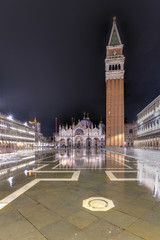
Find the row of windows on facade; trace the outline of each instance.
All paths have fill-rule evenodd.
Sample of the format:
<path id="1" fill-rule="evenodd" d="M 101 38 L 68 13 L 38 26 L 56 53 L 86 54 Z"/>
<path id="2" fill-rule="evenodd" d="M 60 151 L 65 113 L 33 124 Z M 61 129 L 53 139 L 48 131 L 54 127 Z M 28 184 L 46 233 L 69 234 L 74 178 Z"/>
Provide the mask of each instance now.
<path id="1" fill-rule="evenodd" d="M 22 132 L 27 134 L 31 134 L 34 135 L 35 134 L 33 129 L 33 131 L 30 129 L 24 128 L 12 127 L 12 125 L 8 123 L 5 124 L 4 122 L 0 121 L 0 131 L 3 132 L 1 131 L 5 132 L 3 131 L 7 132 L 5 131 L 9 132 L 7 131 Z"/>
<path id="2" fill-rule="evenodd" d="M 19 129 L 18 126 L 12 123 L 6 122 L 2 120 L 0 120 L 0 127 L 5 128 L 12 128 L 14 126 L 18 129 L 16 130 L 22 129 L 26 129 L 24 130 L 28 131 L 28 129 L 22 127 L 21 129 L 21 125 Z"/>
<path id="3" fill-rule="evenodd" d="M 144 113 L 140 116 L 139 115 L 138 121 L 141 121 L 145 119 L 153 114 L 160 109 L 160 103 L 159 101 L 156 105 L 156 107 L 152 108 L 154 107 L 151 107 Z"/>
<path id="4" fill-rule="evenodd" d="M 6 136 L 7 138 L 8 135 L 11 136 L 27 137 L 35 137 L 35 134 L 21 133 L 9 131 L 2 131 L 4 130 L 0 131 L 0 135 L 3 135 L 5 137 Z"/>
<path id="5" fill-rule="evenodd" d="M 159 129 L 160 121 L 156 120 L 158 121 L 148 124 L 146 125 L 148 126 L 141 127 L 138 132 L 139 133 L 147 132 L 155 129 Z"/>
<path id="6" fill-rule="evenodd" d="M 109 65 L 109 71 L 117 70 L 121 70 L 121 65 L 119 64 L 115 64 L 117 65 Z"/>

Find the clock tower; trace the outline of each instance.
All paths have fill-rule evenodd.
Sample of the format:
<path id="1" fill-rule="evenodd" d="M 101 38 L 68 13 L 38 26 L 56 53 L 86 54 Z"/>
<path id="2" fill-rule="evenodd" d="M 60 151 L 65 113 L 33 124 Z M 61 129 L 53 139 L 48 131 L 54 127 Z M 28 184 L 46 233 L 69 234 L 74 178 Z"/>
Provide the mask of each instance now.
<path id="1" fill-rule="evenodd" d="M 106 48 L 105 70 L 106 92 L 106 146 L 124 146 L 124 62 L 125 58 L 123 54 L 123 45 L 121 42 L 116 23 L 116 17 L 113 18 L 113 23 L 108 45 Z"/>

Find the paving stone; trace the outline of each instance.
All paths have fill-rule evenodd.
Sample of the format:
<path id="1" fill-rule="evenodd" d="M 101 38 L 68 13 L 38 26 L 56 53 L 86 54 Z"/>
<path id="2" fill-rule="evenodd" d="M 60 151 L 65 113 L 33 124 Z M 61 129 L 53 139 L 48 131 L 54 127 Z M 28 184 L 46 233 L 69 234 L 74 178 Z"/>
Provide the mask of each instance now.
<path id="1" fill-rule="evenodd" d="M 61 220 L 61 217 L 51 211 L 47 209 L 42 206 L 39 205 L 34 212 L 27 217 L 26 217 L 29 221 L 30 222 L 38 229 L 40 229 L 46 226 L 47 225 L 57 221 Z"/>
<path id="2" fill-rule="evenodd" d="M 19 237 L 21 238 L 17 238 L 17 240 L 46 240 L 48 239 L 44 237 L 39 231 L 35 230 L 33 232 L 25 234 L 26 235 Z"/>
<path id="3" fill-rule="evenodd" d="M 13 223 L 21 220 L 24 220 L 23 216 L 16 210 L 9 210 L 11 211 L 7 211 L 7 212 L 0 215 L 0 227 L 2 227 Z"/>
<path id="4" fill-rule="evenodd" d="M 152 210 L 160 213 L 160 202 L 156 203 L 155 204 L 152 208 Z"/>
<path id="5" fill-rule="evenodd" d="M 141 208 L 150 209 L 155 205 L 155 201 L 151 200 L 142 199 L 136 198 L 135 200 L 129 203 L 130 204 L 134 205 L 132 206 L 137 206 L 137 207 L 141 206 Z"/>
<path id="6" fill-rule="evenodd" d="M 68 222 L 64 220 L 57 222 L 46 226 L 46 227 L 41 229 L 41 233 L 48 239 L 46 240 L 65 240 L 66 238 L 70 238 L 74 236 L 79 233 L 79 229 L 75 227 L 75 226 Z"/>
<path id="7" fill-rule="evenodd" d="M 15 240 L 19 238 L 23 239 L 23 237 L 25 234 L 32 233 L 35 229 L 28 221 L 24 220 L 20 220 L 18 221 L 13 222 L 10 224 L 4 226 L 6 227 L 2 226 L 4 225 L 0 226 L 0 238 L 3 240 Z"/>
<path id="8" fill-rule="evenodd" d="M 77 227 L 77 228 L 82 229 L 86 227 L 92 223 L 99 220 L 98 219 L 98 218 L 90 214 L 83 211 L 78 211 L 80 212 L 77 212 L 68 217 L 67 220 L 68 221 Z"/>
<path id="9" fill-rule="evenodd" d="M 158 240 L 160 239 L 160 226 L 155 225 L 146 221 L 141 220 L 137 220 L 137 221 L 127 228 L 127 232 L 128 231 L 143 238 L 147 240 L 153 240 L 151 239 Z"/>
<path id="10" fill-rule="evenodd" d="M 90 237 L 91 236 L 93 240 L 95 240 L 99 239 L 104 240 L 112 238 L 117 236 L 122 230 L 119 228 L 111 224 L 106 222 L 106 221 L 101 219 L 97 222 L 93 223 L 83 230 L 83 232 L 87 233 Z"/>
<path id="11" fill-rule="evenodd" d="M 113 239 L 117 240 L 142 240 L 145 238 L 141 238 L 137 236 L 126 231 L 123 231 L 123 232 L 119 234 L 116 238 Z"/>
<path id="12" fill-rule="evenodd" d="M 67 240 L 93 240 L 93 237 L 92 237 L 87 234 L 83 232 L 77 232 L 79 233 L 75 233 L 75 234 L 70 236 L 64 239 Z"/>
<path id="13" fill-rule="evenodd" d="M 131 204 L 126 204 L 119 206 L 115 206 L 115 210 L 122 212 L 135 217 L 137 218 L 141 217 L 148 211 L 147 209 L 140 206 L 138 207 L 139 206 L 134 206 Z"/>
<path id="14" fill-rule="evenodd" d="M 131 225 L 131 224 L 137 220 L 138 219 L 134 217 L 124 213 L 116 211 L 112 210 L 114 211 L 112 211 L 105 215 L 103 219 L 106 220 L 111 223 L 119 227 L 124 229 Z"/>
<path id="15" fill-rule="evenodd" d="M 158 213 L 154 211 L 148 211 L 141 219 L 145 221 L 147 221 L 153 224 L 160 226 L 160 213 Z"/>
<path id="16" fill-rule="evenodd" d="M 54 212 L 58 215 L 65 218 L 73 214 L 74 213 L 79 211 L 80 209 L 76 207 L 75 206 L 68 203 L 68 204 L 65 205 L 58 208 L 54 208 Z"/>

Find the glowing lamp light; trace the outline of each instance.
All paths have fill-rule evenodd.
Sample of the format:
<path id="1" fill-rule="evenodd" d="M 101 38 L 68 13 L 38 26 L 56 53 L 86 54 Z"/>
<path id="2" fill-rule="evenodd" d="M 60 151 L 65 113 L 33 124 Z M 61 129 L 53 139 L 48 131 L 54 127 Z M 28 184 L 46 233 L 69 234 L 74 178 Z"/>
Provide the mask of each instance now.
<path id="1" fill-rule="evenodd" d="M 13 120 L 13 116 L 11 115 L 10 114 L 7 118 L 10 120 Z"/>
<path id="2" fill-rule="evenodd" d="M 25 122 L 24 125 L 27 126 L 28 126 L 27 122 Z"/>

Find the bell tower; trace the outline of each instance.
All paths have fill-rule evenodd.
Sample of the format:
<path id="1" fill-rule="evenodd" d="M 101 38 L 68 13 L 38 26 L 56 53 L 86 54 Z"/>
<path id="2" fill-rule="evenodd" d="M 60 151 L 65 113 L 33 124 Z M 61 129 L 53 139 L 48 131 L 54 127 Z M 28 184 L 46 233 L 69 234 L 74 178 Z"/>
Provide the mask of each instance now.
<path id="1" fill-rule="evenodd" d="M 113 18 L 113 23 L 108 45 L 106 48 L 105 70 L 106 92 L 106 146 L 124 146 L 124 64 L 125 58 L 123 54 L 123 45 L 121 42 L 116 23 L 116 17 Z"/>

